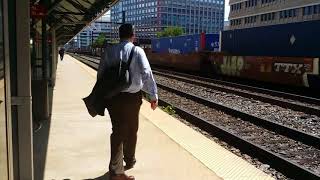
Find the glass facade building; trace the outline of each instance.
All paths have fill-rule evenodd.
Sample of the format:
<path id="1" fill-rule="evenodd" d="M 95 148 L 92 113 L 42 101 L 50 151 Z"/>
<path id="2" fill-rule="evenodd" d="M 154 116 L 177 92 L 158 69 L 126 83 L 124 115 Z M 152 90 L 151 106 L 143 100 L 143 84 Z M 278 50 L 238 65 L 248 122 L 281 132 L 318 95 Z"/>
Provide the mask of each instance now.
<path id="1" fill-rule="evenodd" d="M 98 21 L 93 23 L 78 34 L 76 38 L 77 40 L 77 47 L 79 48 L 83 48 L 91 45 L 93 41 L 95 41 L 100 34 L 104 34 L 106 38 L 106 39 L 110 39 L 111 35 L 111 24 L 107 23 L 110 21 L 102 21 L 100 22 Z"/>
<path id="2" fill-rule="evenodd" d="M 72 44 L 72 48 L 89 48 L 93 41 L 95 41 L 100 34 L 104 34 L 107 40 L 110 40 L 111 38 L 112 31 L 111 30 L 112 24 L 111 26 L 110 17 L 108 13 L 107 14 L 99 18 L 89 26 L 87 27 L 82 31 L 74 38 L 72 39 L 71 43 L 70 43 L 67 45 Z"/>
<path id="3" fill-rule="evenodd" d="M 111 22 L 122 22 L 124 17 L 125 22 L 132 23 L 135 27 L 137 38 L 141 38 L 146 39 L 156 37 L 156 32 L 160 31 L 169 26 L 178 26 L 183 28 L 186 34 L 194 34 L 203 32 L 210 33 L 217 33 L 223 29 L 224 19 L 224 0 L 152 0 L 121 0 L 116 5 L 111 8 Z M 117 27 L 113 27 L 113 35 L 115 39 L 117 36 Z"/>

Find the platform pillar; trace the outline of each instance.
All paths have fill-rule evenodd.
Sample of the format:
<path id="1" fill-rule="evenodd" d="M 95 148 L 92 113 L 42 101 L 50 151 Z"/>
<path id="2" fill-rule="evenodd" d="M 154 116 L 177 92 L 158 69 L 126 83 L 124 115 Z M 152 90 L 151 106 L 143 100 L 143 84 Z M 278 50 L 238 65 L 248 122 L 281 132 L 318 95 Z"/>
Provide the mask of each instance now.
<path id="1" fill-rule="evenodd" d="M 52 61 L 52 67 L 51 65 L 52 71 L 51 69 L 52 73 L 50 80 L 50 84 L 52 88 L 53 87 L 55 86 L 56 74 L 57 64 L 58 58 L 57 54 L 58 54 L 57 48 L 56 35 L 56 31 L 54 28 L 52 31 L 52 59 L 51 63 Z"/>
<path id="2" fill-rule="evenodd" d="M 9 25 L 9 29 L 10 47 L 9 51 L 10 57 L 10 79 L 11 101 L 12 128 L 13 154 L 13 179 L 33 180 L 34 176 L 33 171 L 33 140 L 32 117 L 32 107 L 31 84 L 31 69 L 30 46 L 30 4 L 29 0 L 8 0 Z"/>
<path id="3" fill-rule="evenodd" d="M 43 120 L 48 120 L 50 116 L 49 109 L 49 80 L 49 76 L 50 72 L 49 67 L 51 68 L 50 62 L 48 58 L 49 58 L 48 49 L 48 39 L 47 24 L 46 17 L 41 18 L 41 34 L 34 29 L 34 39 L 38 39 L 41 38 L 41 40 L 35 41 L 33 45 L 34 51 L 32 70 L 33 71 L 32 78 L 32 84 L 33 106 L 32 105 L 33 110 L 34 123 L 35 123 L 34 127 L 38 128 Z M 37 25 L 39 29 L 40 28 L 39 22 Z"/>

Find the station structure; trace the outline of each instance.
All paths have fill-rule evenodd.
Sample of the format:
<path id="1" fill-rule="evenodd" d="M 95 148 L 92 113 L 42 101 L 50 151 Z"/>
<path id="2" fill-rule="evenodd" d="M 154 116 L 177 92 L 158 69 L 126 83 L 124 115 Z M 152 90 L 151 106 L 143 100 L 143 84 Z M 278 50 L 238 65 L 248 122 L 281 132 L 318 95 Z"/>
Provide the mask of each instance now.
<path id="1" fill-rule="evenodd" d="M 22 179 L 24 180 L 33 179 L 35 166 L 34 167 L 33 134 L 34 129 L 44 122 L 49 120 L 51 116 L 52 93 L 56 80 L 57 57 L 58 47 L 63 45 L 103 13 L 110 9 L 113 4 L 117 2 L 116 0 L 1 0 L 0 3 L 1 47 L 1 60 L 0 62 L 2 69 L 0 85 L 0 140 L 0 150 L 1 154 L 0 167 L 0 179 Z"/>
<path id="2" fill-rule="evenodd" d="M 0 56 L 0 180 L 84 179 L 107 179 L 107 166 L 110 152 L 108 138 L 112 130 L 109 118 L 90 118 L 81 100 L 84 96 L 88 95 L 95 81 L 95 71 L 67 55 L 63 61 L 58 61 L 58 48 L 65 44 L 93 21 L 112 7 L 118 0 L 0 0 Z M 141 121 L 137 154 L 138 162 L 134 170 L 129 171 L 140 180 L 161 179 L 209 179 L 273 179 L 242 159 L 228 151 L 199 133 L 171 117 L 160 110 L 151 111 L 148 104 L 144 101 L 140 116 Z"/>

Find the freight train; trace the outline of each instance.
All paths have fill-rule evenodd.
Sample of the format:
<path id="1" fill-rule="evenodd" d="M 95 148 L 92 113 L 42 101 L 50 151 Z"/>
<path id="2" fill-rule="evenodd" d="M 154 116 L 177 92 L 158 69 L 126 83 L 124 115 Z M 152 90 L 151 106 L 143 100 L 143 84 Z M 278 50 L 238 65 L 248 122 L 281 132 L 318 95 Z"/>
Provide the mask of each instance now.
<path id="1" fill-rule="evenodd" d="M 314 88 L 320 88 L 320 77 L 319 72 L 320 66 L 319 62 L 320 52 L 320 21 L 310 21 L 308 22 L 294 23 L 261 27 L 223 31 L 219 34 L 203 34 L 153 39 L 152 42 L 152 48 L 146 51 L 151 64 L 159 65 L 187 71 L 192 71 L 204 73 L 210 76 L 222 75 L 267 82 L 288 85 L 302 86 Z"/>
<path id="2" fill-rule="evenodd" d="M 219 34 L 198 34 L 173 37 L 159 38 L 151 40 L 151 48 L 145 48 L 150 64 L 163 66 L 180 70 L 205 74 L 209 76 L 228 76 L 252 80 L 288 85 L 301 86 L 320 89 L 320 65 L 319 61 L 320 53 L 320 21 L 308 21 L 306 22 L 293 23 L 251 28 L 223 31 Z M 99 56 L 103 48 L 95 48 L 97 49 L 85 50 L 77 49 L 72 52 L 84 53 Z"/>

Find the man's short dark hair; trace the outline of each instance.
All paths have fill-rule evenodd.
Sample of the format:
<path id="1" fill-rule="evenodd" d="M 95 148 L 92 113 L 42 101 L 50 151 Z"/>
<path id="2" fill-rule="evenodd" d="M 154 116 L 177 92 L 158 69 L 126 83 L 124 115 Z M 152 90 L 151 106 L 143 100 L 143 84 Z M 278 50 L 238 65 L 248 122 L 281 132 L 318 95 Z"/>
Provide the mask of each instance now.
<path id="1" fill-rule="evenodd" d="M 134 34 L 133 26 L 131 24 L 125 23 L 127 24 L 122 24 L 119 29 L 119 35 L 120 39 L 126 39 L 131 38 Z"/>

